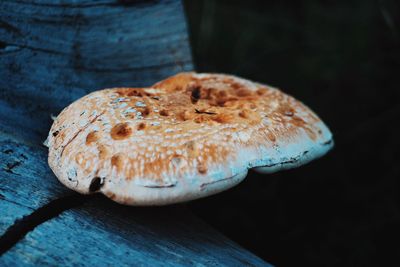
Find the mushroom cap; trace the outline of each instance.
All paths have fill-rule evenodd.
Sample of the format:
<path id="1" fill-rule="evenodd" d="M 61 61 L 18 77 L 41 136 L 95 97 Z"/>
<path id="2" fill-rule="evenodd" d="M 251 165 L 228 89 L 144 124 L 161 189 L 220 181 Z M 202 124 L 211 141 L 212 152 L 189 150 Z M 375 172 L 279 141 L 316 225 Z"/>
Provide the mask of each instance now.
<path id="1" fill-rule="evenodd" d="M 49 155 L 48 162 L 58 179 L 69 188 L 84 194 L 100 192 L 117 202 L 130 205 L 162 205 L 186 201 L 214 194 L 234 186 L 244 179 L 249 168 L 266 173 L 299 166 L 323 155 L 333 147 L 332 133 L 314 112 L 299 101 L 275 88 L 229 75 L 217 74 L 199 74 L 190 72 L 177 74 L 148 88 L 117 88 L 101 90 L 88 94 L 65 108 L 54 121 L 48 136 Z"/>

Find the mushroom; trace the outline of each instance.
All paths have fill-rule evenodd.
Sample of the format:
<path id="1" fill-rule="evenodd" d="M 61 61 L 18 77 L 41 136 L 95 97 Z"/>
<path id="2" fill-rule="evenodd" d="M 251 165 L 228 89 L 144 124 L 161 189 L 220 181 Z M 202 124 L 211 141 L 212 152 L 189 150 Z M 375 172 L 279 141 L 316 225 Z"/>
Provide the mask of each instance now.
<path id="1" fill-rule="evenodd" d="M 332 134 L 323 122 L 304 104 L 272 87 L 229 75 L 215 74 L 199 74 L 190 72 L 178 74 L 147 88 L 116 88 L 97 91 L 83 97 L 65 108 L 55 120 L 48 135 L 49 154 L 48 163 L 58 179 L 69 188 L 84 194 L 100 192 L 118 203 L 133 205 L 163 205 L 191 200 L 211 195 L 235 186 L 245 178 L 250 167 L 265 174 L 302 165 L 327 153 L 333 146 Z"/>

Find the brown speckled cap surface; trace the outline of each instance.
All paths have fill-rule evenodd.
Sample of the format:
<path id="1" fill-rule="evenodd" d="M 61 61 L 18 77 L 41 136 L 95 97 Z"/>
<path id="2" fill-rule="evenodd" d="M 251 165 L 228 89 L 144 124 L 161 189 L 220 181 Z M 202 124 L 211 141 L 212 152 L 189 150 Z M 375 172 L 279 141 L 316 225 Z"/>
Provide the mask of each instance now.
<path id="1" fill-rule="evenodd" d="M 118 202 L 131 205 L 162 205 L 195 199 L 225 190 L 237 184 L 245 178 L 248 169 L 253 167 L 262 172 L 272 172 L 301 165 L 326 153 L 333 145 L 331 133 L 321 120 L 308 108 L 300 102 L 274 88 L 232 76 L 219 74 L 180 73 L 148 88 L 113 88 L 94 92 L 76 101 L 62 111 L 54 122 L 48 137 L 49 155 L 49 164 L 60 181 L 68 187 L 82 193 L 100 192 Z"/>

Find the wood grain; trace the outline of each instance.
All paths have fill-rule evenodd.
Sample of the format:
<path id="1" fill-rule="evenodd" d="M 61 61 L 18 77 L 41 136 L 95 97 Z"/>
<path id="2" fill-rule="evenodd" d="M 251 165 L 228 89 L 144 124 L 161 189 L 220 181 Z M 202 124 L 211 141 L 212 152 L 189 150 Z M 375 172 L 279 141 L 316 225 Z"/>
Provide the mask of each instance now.
<path id="1" fill-rule="evenodd" d="M 64 212 L 62 215 L 41 225 L 27 235 L 25 239 L 10 250 L 0 260 L 0 264 L 10 265 L 16 261 L 24 265 L 101 266 L 170 266 L 269 266 L 265 262 L 244 250 L 192 216 L 184 206 L 178 206 L 158 208 L 138 208 L 122 206 L 111 202 L 103 198 L 96 198 L 82 207 Z"/>

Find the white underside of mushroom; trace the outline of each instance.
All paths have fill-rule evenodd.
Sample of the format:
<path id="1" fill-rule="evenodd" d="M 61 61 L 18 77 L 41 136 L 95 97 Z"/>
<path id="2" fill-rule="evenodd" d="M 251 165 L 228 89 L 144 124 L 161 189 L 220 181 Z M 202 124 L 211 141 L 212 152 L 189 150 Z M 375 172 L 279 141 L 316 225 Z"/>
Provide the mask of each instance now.
<path id="1" fill-rule="evenodd" d="M 294 142 L 281 144 L 277 143 L 276 149 L 269 149 L 260 147 L 255 149 L 239 151 L 235 161 L 230 163 L 228 167 L 233 175 L 227 177 L 225 171 L 216 171 L 209 173 L 210 177 L 209 181 L 205 182 L 194 175 L 178 182 L 172 177 L 163 179 L 164 183 L 161 185 L 146 183 L 146 179 L 132 181 L 121 179 L 104 179 L 101 186 L 98 191 L 118 202 L 124 204 L 139 206 L 158 205 L 165 205 L 193 200 L 215 194 L 221 192 L 237 185 L 246 177 L 249 169 L 253 169 L 258 172 L 263 173 L 272 173 L 301 166 L 326 154 L 333 146 L 332 135 L 326 126 L 321 122 L 319 126 L 323 132 L 322 137 L 314 141 L 309 138 L 305 132 L 297 136 L 297 140 L 292 140 Z M 78 183 L 74 182 L 69 179 L 61 179 L 62 182 L 80 192 L 85 194 L 90 193 L 88 190 L 92 181 L 92 175 L 88 175 L 87 179 L 83 179 Z M 268 179 L 267 175 L 264 179 Z"/>
<path id="2" fill-rule="evenodd" d="M 176 185 L 168 187 L 149 187 L 138 185 L 134 183 L 127 183 L 121 187 L 115 188 L 110 184 L 105 184 L 99 191 L 107 196 L 111 196 L 117 193 L 113 198 L 114 201 L 124 204 L 139 206 L 160 205 L 165 205 L 188 201 L 219 193 L 237 185 L 247 176 L 247 171 L 243 171 L 243 172 L 231 177 L 213 182 L 200 184 L 201 185 L 194 185 L 183 182 L 177 183 Z"/>

